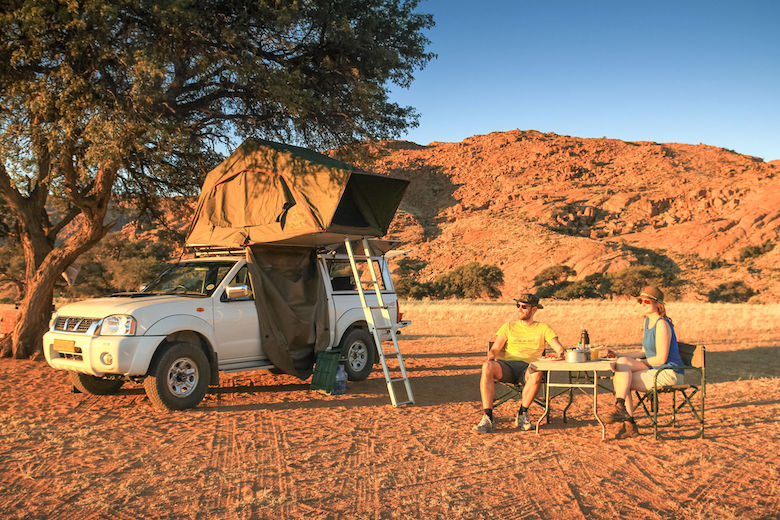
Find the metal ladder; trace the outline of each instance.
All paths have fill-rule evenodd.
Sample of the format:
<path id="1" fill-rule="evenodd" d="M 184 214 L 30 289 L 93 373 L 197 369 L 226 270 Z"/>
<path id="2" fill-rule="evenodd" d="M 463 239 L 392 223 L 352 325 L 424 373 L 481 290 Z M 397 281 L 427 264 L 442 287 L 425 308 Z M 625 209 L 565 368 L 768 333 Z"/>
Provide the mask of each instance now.
<path id="1" fill-rule="evenodd" d="M 392 404 L 395 407 L 406 404 L 414 404 L 414 399 L 409 380 L 396 336 L 397 326 L 391 318 L 389 310 L 382 297 L 381 288 L 373 262 L 382 258 L 381 256 L 372 256 L 367 238 L 363 237 L 362 242 L 364 255 L 355 255 L 349 238 L 345 238 L 345 244 L 347 253 L 367 324 L 375 343 L 384 374 L 385 379 Z M 394 354 L 398 360 L 401 376 L 397 378 L 392 378 L 387 365 L 386 356 Z M 378 305 L 370 306 L 367 302 L 363 288 L 364 283 L 373 285 L 377 298 Z M 385 351 L 380 340 L 379 331 L 389 330 L 393 345 L 393 350 Z M 368 270 L 372 279 L 364 281 L 360 279 L 360 274 L 358 270 L 356 260 L 365 260 L 368 266 Z M 406 390 L 407 400 L 401 401 L 397 400 L 394 384 L 403 382 Z M 378 311 L 381 318 L 379 325 L 376 321 L 374 311 Z"/>

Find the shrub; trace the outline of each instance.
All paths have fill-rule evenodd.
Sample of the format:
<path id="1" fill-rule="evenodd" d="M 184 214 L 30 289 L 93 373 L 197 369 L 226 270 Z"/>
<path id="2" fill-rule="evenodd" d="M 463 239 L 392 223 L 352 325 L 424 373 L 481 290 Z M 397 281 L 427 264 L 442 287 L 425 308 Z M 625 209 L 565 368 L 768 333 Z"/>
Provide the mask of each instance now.
<path id="1" fill-rule="evenodd" d="M 757 293 L 740 280 L 723 283 L 719 285 L 708 293 L 708 300 L 711 302 L 744 303 Z"/>
<path id="2" fill-rule="evenodd" d="M 766 241 L 763 245 L 757 246 L 747 246 L 740 249 L 738 256 L 739 260 L 742 261 L 752 258 L 760 256 L 770 251 L 774 248 L 774 243 L 770 241 Z"/>
<path id="3" fill-rule="evenodd" d="M 485 296 L 489 298 L 496 298 L 500 296 L 500 286 L 503 282 L 503 273 L 498 267 L 483 265 L 476 262 L 470 262 L 436 278 L 433 282 L 433 286 L 436 296 L 444 298 L 453 297 L 478 298 Z"/>
<path id="4" fill-rule="evenodd" d="M 404 258 L 397 261 L 398 268 L 393 273 L 401 276 L 411 276 L 416 278 L 419 272 L 428 265 L 428 261 L 411 258 Z"/>
<path id="5" fill-rule="evenodd" d="M 115 292 L 136 291 L 141 284 L 150 282 L 168 266 L 168 260 L 173 250 L 172 246 L 167 242 L 133 241 L 122 238 L 115 234 L 109 234 L 100 244 L 80 259 L 81 269 L 73 286 L 63 290 L 64 295 L 71 297 L 91 297 Z"/>
<path id="6" fill-rule="evenodd" d="M 651 285 L 664 286 L 676 284 L 676 277 L 660 268 L 655 266 L 641 265 L 635 266 L 631 266 L 611 276 L 612 281 L 610 290 L 614 294 L 631 295 L 637 295 L 645 285 Z"/>
<path id="7" fill-rule="evenodd" d="M 576 271 L 571 267 L 564 265 L 555 265 L 546 268 L 539 272 L 533 279 L 534 286 L 539 287 L 546 285 L 554 285 L 564 281 L 571 276 L 576 276 Z"/>

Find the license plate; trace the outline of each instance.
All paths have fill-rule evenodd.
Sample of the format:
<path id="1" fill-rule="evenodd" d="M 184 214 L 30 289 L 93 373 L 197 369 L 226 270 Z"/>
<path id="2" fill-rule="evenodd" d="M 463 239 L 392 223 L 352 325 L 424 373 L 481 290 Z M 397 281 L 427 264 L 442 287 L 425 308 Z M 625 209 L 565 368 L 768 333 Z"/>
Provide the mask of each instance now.
<path id="1" fill-rule="evenodd" d="M 53 346 L 54 350 L 59 352 L 72 353 L 76 353 L 75 346 L 75 342 L 71 340 L 54 339 Z"/>

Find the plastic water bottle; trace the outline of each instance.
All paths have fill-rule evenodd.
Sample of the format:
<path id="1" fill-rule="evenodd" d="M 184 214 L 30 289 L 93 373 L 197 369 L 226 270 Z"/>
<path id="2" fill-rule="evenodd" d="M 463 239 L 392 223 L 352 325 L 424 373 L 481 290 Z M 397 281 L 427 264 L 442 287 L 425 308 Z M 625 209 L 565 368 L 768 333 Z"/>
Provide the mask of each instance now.
<path id="1" fill-rule="evenodd" d="M 347 374 L 343 364 L 339 363 L 337 367 L 334 385 L 332 395 L 341 395 L 346 393 Z"/>

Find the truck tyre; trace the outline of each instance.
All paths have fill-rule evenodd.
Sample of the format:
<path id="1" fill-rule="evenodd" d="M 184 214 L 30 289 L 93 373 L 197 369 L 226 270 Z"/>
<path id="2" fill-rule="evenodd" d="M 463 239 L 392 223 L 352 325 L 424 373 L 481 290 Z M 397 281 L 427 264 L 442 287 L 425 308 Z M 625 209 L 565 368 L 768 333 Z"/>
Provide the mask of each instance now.
<path id="1" fill-rule="evenodd" d="M 159 409 L 180 410 L 195 407 L 204 397 L 208 387 L 211 370 L 208 360 L 201 349 L 191 343 L 182 342 L 171 344 L 153 364 L 150 368 L 148 376 L 144 380 L 144 389 L 153 406 Z"/>
<path id="2" fill-rule="evenodd" d="M 71 382 L 75 389 L 83 393 L 95 395 L 110 395 L 116 393 L 125 382 L 120 379 L 111 379 L 103 378 L 71 371 L 69 371 Z"/>
<path id="3" fill-rule="evenodd" d="M 373 339 L 365 329 L 358 328 L 353 329 L 343 337 L 340 346 L 341 352 L 345 360 L 345 367 L 349 381 L 361 381 L 366 379 L 371 371 L 376 357 L 376 350 Z"/>

